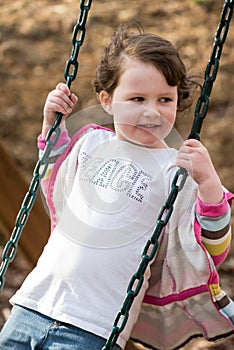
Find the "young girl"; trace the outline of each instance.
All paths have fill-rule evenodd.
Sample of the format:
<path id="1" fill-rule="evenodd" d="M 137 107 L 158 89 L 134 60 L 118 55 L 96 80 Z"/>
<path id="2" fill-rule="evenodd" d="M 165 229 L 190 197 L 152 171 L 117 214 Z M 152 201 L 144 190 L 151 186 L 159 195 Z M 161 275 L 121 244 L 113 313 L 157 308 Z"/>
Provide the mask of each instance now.
<path id="1" fill-rule="evenodd" d="M 115 132 L 97 125 L 89 125 L 81 129 L 70 141 L 64 121 L 77 103 L 77 98 L 62 82 L 48 95 L 45 105 L 42 132 L 38 142 L 41 155 L 45 146 L 45 138 L 59 111 L 63 114 L 60 137 L 52 152 L 46 174 L 42 181 L 42 186 L 51 215 L 51 236 L 36 266 L 11 300 L 13 310 L 1 333 L 0 346 L 1 350 L 14 349 L 68 349 L 91 350 L 102 349 L 111 331 L 112 325 L 126 295 L 130 279 L 137 270 L 145 244 L 152 234 L 160 209 L 165 202 L 171 187 L 171 183 L 178 166 L 186 168 L 190 175 L 176 201 L 173 213 L 161 236 L 156 256 L 145 272 L 143 285 L 132 305 L 126 326 L 118 338 L 114 349 L 124 349 L 129 338 L 135 339 L 151 349 L 177 349 L 193 337 L 202 336 L 208 339 L 215 339 L 232 334 L 234 329 L 234 310 L 233 303 L 220 288 L 218 276 L 215 266 L 221 263 L 227 255 L 231 240 L 229 202 L 234 196 L 223 188 L 206 148 L 197 140 L 186 140 L 178 151 L 168 147 L 165 141 L 175 122 L 177 112 L 188 108 L 191 104 L 191 94 L 195 85 L 187 76 L 186 69 L 177 52 L 170 42 L 154 35 L 131 31 L 127 26 L 120 26 L 114 34 L 98 66 L 93 84 L 103 109 L 114 118 Z"/>

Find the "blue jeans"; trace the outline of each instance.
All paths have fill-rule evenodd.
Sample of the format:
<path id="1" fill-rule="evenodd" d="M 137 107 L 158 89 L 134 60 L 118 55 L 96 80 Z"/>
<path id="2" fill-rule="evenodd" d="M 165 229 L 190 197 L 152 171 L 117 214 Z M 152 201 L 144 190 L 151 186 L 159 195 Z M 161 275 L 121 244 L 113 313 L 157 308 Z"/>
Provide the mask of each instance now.
<path id="1" fill-rule="evenodd" d="M 105 344 L 106 340 L 103 338 L 74 326 L 57 321 L 34 311 L 17 305 L 15 305 L 12 310 L 11 314 L 1 331 L 0 336 L 0 349 L 3 350 L 78 350 L 101 350 Z M 115 345 L 114 350 L 120 350 L 121 348 L 117 345 Z"/>

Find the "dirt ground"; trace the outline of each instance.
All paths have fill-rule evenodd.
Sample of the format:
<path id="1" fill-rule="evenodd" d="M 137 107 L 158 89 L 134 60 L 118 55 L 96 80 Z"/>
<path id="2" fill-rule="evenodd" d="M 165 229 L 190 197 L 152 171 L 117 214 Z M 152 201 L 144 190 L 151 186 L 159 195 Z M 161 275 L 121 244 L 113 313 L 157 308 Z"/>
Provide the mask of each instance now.
<path id="1" fill-rule="evenodd" d="M 48 93 L 60 81 L 64 81 L 63 73 L 66 61 L 70 56 L 72 46 L 71 42 L 72 30 L 79 14 L 79 2 L 75 0 L 40 0 L 36 1 L 26 0 L 1 0 L 0 5 L 1 18 L 0 25 L 0 79 L 1 83 L 0 104 L 0 140 L 11 158 L 15 160 L 27 181 L 31 180 L 31 175 L 37 159 L 36 138 L 40 132 L 43 104 Z M 160 0 L 154 1 L 132 0 L 126 1 L 118 0 L 94 0 L 89 17 L 85 42 L 80 51 L 78 76 L 71 88 L 80 96 L 77 111 L 97 105 L 96 97 L 92 89 L 91 83 L 97 61 L 113 30 L 120 23 L 136 20 L 142 24 L 146 31 L 158 34 L 173 42 L 179 49 L 182 56 L 191 73 L 203 74 L 210 54 L 223 3 L 221 0 Z M 234 89 L 233 65 L 234 61 L 234 26 L 232 21 L 228 37 L 224 47 L 218 76 L 213 89 L 209 112 L 202 130 L 201 139 L 208 148 L 223 183 L 229 190 L 234 191 L 233 169 L 234 101 L 232 97 Z M 8 299 L 22 282 L 28 269 L 26 259 L 19 253 L 11 266 L 6 285 L 0 296 L 0 327 L 9 314 Z M 233 243 L 228 260 L 220 268 L 222 287 L 234 298 L 234 248 Z M 207 349 L 218 350 L 234 350 L 234 337 L 227 340 L 213 344 L 202 339 L 182 349 L 191 350 Z M 177 124 L 178 131 L 184 139 L 189 134 L 193 115 L 193 109 L 190 114 L 179 118 Z M 72 131 L 88 121 L 82 116 L 71 125 Z M 94 115 L 93 122 L 100 123 L 98 117 Z M 3 247 L 5 242 L 0 233 L 0 242 Z"/>

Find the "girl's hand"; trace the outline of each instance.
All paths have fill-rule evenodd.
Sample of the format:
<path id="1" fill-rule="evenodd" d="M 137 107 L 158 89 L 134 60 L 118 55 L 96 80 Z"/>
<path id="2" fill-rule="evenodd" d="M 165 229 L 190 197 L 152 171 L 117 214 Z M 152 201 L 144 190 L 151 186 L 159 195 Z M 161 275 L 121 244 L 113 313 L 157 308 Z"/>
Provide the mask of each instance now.
<path id="1" fill-rule="evenodd" d="M 223 191 L 220 179 L 219 178 L 211 160 L 208 150 L 204 147 L 200 141 L 193 139 L 189 139 L 184 142 L 179 151 L 177 159 L 177 166 L 181 167 L 186 169 L 190 175 L 198 185 L 198 195 L 202 201 L 208 204 L 216 204 L 222 201 L 223 197 Z"/>
<path id="2" fill-rule="evenodd" d="M 65 83 L 59 83 L 56 87 L 56 89 L 50 92 L 47 97 L 44 107 L 43 113 L 44 117 L 42 129 L 42 137 L 46 137 L 47 133 L 50 128 L 54 123 L 58 112 L 63 114 L 62 121 L 60 125 L 61 130 L 65 128 L 64 121 L 72 111 L 76 104 L 78 100 L 77 95 L 73 94 Z"/>

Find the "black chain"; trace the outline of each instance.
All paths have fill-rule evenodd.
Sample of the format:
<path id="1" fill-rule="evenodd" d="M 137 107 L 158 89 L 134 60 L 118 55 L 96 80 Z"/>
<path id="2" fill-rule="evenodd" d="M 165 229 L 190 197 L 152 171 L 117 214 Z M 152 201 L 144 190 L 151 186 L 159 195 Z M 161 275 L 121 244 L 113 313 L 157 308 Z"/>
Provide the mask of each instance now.
<path id="1" fill-rule="evenodd" d="M 16 219 L 15 225 L 10 238 L 4 248 L 2 255 L 2 261 L 0 267 L 0 292 L 5 284 L 5 276 L 8 266 L 13 260 L 16 254 L 19 240 L 35 201 L 38 190 L 39 189 L 40 181 L 44 176 L 48 166 L 48 158 L 54 145 L 55 145 L 58 139 L 60 132 L 59 126 L 63 115 L 58 112 L 54 125 L 50 128 L 46 137 L 46 146 L 42 158 L 37 163 L 34 170 L 32 180 L 27 193 L 26 194 Z M 70 87 L 72 82 L 76 77 L 79 65 L 78 60 L 78 56 L 80 48 L 84 40 L 86 29 L 86 23 L 92 0 L 80 0 L 80 12 L 78 20 L 73 31 L 72 41 L 73 47 L 71 55 L 66 64 L 64 75 L 66 80 L 66 84 Z M 71 66 L 74 66 L 72 71 L 70 74 Z"/>
<path id="2" fill-rule="evenodd" d="M 124 330 L 129 316 L 129 312 L 135 297 L 138 295 L 144 280 L 144 274 L 150 262 L 154 259 L 158 246 L 158 241 L 163 229 L 167 224 L 173 211 L 175 201 L 179 193 L 182 189 L 186 181 L 188 174 L 186 170 L 179 167 L 172 182 L 170 193 L 158 216 L 155 230 L 145 246 L 141 257 L 141 261 L 137 270 L 131 279 L 127 289 L 127 293 L 122 306 L 116 317 L 112 327 L 112 330 L 102 350 L 112 350 L 120 334 Z M 221 56 L 223 45 L 226 39 L 233 11 L 233 0 L 226 0 L 223 7 L 218 27 L 215 36 L 211 55 L 205 71 L 204 79 L 204 83 L 202 87 L 200 96 L 196 104 L 194 120 L 191 132 L 188 138 L 200 139 L 200 133 L 203 121 L 207 114 L 212 87 L 217 75 L 219 65 L 219 61 Z"/>
<path id="3" fill-rule="evenodd" d="M 80 3 L 80 13 L 77 24 L 75 26 L 73 30 L 72 41 L 73 47 L 71 55 L 66 64 L 64 75 L 67 83 L 68 87 L 70 87 L 71 83 L 76 77 L 78 70 L 79 66 L 78 57 L 80 48 L 83 43 L 85 37 L 86 29 L 86 23 L 89 11 L 91 6 L 92 0 L 81 0 Z M 68 73 L 70 72 L 72 67 L 73 67 L 72 73 Z"/>
<path id="4" fill-rule="evenodd" d="M 222 53 L 223 45 L 226 39 L 228 33 L 229 27 L 231 21 L 233 10 L 233 0 L 227 0 L 224 4 L 222 11 L 220 21 L 216 33 L 210 58 L 205 71 L 204 78 L 204 82 L 201 93 L 196 105 L 195 112 L 194 121 L 192 127 L 191 132 L 188 138 L 193 138 L 200 139 L 200 132 L 204 118 L 206 117 L 209 106 L 211 93 L 214 81 L 215 81 L 219 67 L 219 61 Z"/>

